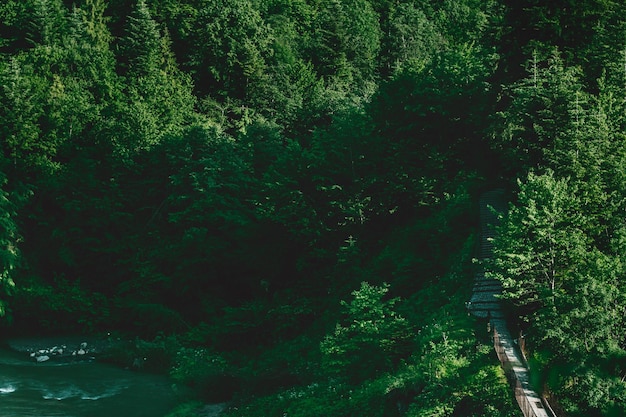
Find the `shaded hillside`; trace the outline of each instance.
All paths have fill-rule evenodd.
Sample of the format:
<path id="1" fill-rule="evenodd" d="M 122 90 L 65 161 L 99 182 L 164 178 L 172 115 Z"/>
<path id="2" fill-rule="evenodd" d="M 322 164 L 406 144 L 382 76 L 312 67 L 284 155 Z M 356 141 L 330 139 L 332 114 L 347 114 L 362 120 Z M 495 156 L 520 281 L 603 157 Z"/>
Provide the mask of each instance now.
<path id="1" fill-rule="evenodd" d="M 509 415 L 510 399 L 503 380 L 462 308 L 471 287 L 471 235 L 476 232 L 475 201 L 480 191 L 497 183 L 516 190 L 515 209 L 502 227 L 493 273 L 501 279 L 530 338 L 534 357 L 546 371 L 545 385 L 570 415 L 612 415 L 623 409 L 623 297 L 621 261 L 623 187 L 624 25 L 620 1 L 557 2 L 550 5 L 501 1 L 226 0 L 6 0 L 0 6 L 0 270 L 2 327 L 9 333 L 118 332 L 144 339 L 138 345 L 151 369 L 170 372 L 176 380 L 194 387 L 198 399 L 234 399 L 243 407 L 305 415 L 332 398 L 338 408 L 325 415 L 388 415 L 392 412 L 441 415 Z M 547 287 L 540 266 L 524 256 L 557 252 Z M 602 314 L 586 317 L 584 323 L 551 327 L 545 323 L 574 323 L 580 315 L 579 302 Z M 583 357 L 584 368 L 570 367 L 572 357 Z M 582 329 L 596 329 L 571 345 Z M 522 264 L 507 263 L 512 252 Z"/>

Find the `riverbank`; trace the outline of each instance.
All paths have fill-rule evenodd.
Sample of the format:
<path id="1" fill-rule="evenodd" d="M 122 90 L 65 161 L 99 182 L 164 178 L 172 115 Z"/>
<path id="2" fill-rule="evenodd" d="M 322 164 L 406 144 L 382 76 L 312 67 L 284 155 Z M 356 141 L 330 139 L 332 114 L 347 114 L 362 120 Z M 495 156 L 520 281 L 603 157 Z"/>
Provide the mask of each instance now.
<path id="1" fill-rule="evenodd" d="M 180 400 L 180 396 L 166 376 L 133 371 L 93 360 L 61 361 L 52 360 L 40 363 L 34 361 L 26 351 L 49 344 L 51 340 L 44 339 L 40 340 L 9 341 L 0 349 L 0 364 L 3 370 L 0 380 L 0 415 L 27 417 L 44 415 L 54 417 L 103 417 L 113 415 L 124 415 L 142 417 L 162 417 L 175 407 Z M 12 346 L 22 350 L 12 349 L 6 346 Z M 54 344 L 61 340 L 53 340 Z"/>
<path id="2" fill-rule="evenodd" d="M 46 377 L 42 383 L 30 379 L 28 383 L 20 382 L 20 371 L 26 368 L 34 370 L 40 368 L 60 368 L 48 373 L 44 370 L 40 375 L 57 374 L 59 381 L 59 387 L 63 385 L 66 370 L 70 372 L 65 388 L 55 389 L 39 389 L 39 399 L 62 401 L 73 404 L 80 408 L 79 400 L 98 401 L 122 395 L 124 390 L 131 388 L 126 382 L 135 379 L 152 380 L 151 384 L 154 388 L 156 380 L 161 387 L 161 394 L 170 399 L 167 403 L 169 407 L 161 409 L 157 414 L 135 414 L 138 416 L 153 417 L 187 417 L 191 416 L 204 417 L 218 417 L 227 409 L 227 403 L 210 404 L 198 402 L 185 403 L 185 399 L 189 396 L 187 389 L 176 385 L 167 375 L 174 346 L 168 346 L 163 340 L 149 341 L 119 337 L 108 334 L 87 336 L 73 335 L 48 337 L 24 336 L 0 340 L 0 363 L 16 367 L 16 374 L 11 378 L 0 379 L 0 397 L 15 393 L 19 387 L 31 391 L 31 397 L 37 389 L 33 386 L 45 386 Z M 99 388 L 90 387 L 96 379 L 89 377 L 87 381 L 81 381 L 80 375 L 86 370 L 100 375 L 103 369 L 107 370 L 106 375 L 117 372 L 121 372 L 124 387 L 120 389 L 116 381 L 108 381 L 111 387 L 107 388 L 105 382 L 106 376 L 97 384 Z M 158 359 L 168 357 L 158 366 L 154 364 Z M 137 397 L 138 402 L 151 400 Z M 0 407 L 0 411 L 5 411 L 4 402 Z M 25 406 L 19 413 L 28 412 Z M 93 404 L 96 411 L 100 404 Z M 39 359 L 48 356 L 46 360 Z M 38 407 L 36 400 L 34 407 Z"/>

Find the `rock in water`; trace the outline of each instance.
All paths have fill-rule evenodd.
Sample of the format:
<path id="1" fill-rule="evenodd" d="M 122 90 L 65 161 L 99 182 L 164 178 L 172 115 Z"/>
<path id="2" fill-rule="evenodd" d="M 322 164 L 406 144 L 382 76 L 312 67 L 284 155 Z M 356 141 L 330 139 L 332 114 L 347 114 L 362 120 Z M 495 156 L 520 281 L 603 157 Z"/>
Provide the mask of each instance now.
<path id="1" fill-rule="evenodd" d="M 47 361 L 51 358 L 47 355 L 36 356 L 36 360 L 38 363 Z"/>

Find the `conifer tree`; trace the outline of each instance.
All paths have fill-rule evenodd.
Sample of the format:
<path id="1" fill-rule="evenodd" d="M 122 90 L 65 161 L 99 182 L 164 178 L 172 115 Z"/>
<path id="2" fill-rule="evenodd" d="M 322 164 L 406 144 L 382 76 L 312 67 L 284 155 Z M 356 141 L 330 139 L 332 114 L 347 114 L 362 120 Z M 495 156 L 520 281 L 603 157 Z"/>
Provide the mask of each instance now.
<path id="1" fill-rule="evenodd" d="M 555 147 L 556 142 L 568 140 L 569 127 L 575 123 L 577 112 L 581 103 L 576 101 L 576 97 L 583 98 L 580 67 L 565 67 L 558 51 L 554 50 L 546 61 L 537 52 L 527 63 L 527 77 L 517 83 L 513 84 L 509 91 L 512 99 L 511 105 L 505 110 L 497 114 L 497 129 L 493 134 L 492 146 L 503 156 L 506 169 L 526 172 L 530 167 L 545 166 L 546 152 Z M 516 175 L 514 171 L 510 173 Z"/>
<path id="2" fill-rule="evenodd" d="M 441 51 L 446 43 L 444 35 L 438 31 L 436 25 L 430 20 L 422 9 L 411 3 L 401 3 L 391 9 L 388 41 L 390 49 L 387 55 L 390 67 L 397 71 L 408 61 L 409 65 L 418 67 L 427 63 L 433 55 Z"/>
<path id="3" fill-rule="evenodd" d="M 11 294 L 15 286 L 14 277 L 14 271 L 18 264 L 20 257 L 18 246 L 20 238 L 16 221 L 16 205 L 11 194 L 6 191 L 7 182 L 7 178 L 4 173 L 0 173 L 0 317 L 5 315 L 8 310 L 7 296 Z"/>
<path id="4" fill-rule="evenodd" d="M 0 68 L 0 76 L 2 80 L 2 87 L 0 91 L 0 101 L 4 110 L 0 115 L 0 127 L 3 138 L 3 155 L 12 162 L 12 170 L 21 171 L 26 178 L 32 174 L 34 167 L 48 161 L 55 152 L 56 148 L 53 143 L 46 143 L 40 140 L 42 129 L 39 123 L 40 118 L 44 117 L 44 103 L 49 85 L 47 81 L 37 73 L 31 64 L 24 61 L 28 58 L 24 55 L 12 58 Z"/>
<path id="5" fill-rule="evenodd" d="M 179 71 L 171 50 L 171 43 L 166 31 L 163 35 L 153 19 L 144 0 L 139 0 L 127 21 L 126 34 L 122 47 L 123 58 L 127 59 L 125 78 L 125 103 L 119 103 L 114 110 L 118 118 L 115 132 L 111 132 L 117 153 L 123 160 L 130 161 L 136 153 L 156 145 L 167 134 L 177 134 L 185 122 L 191 120 L 195 103 L 190 78 Z"/>
<path id="6" fill-rule="evenodd" d="M 123 39 L 123 57 L 127 62 L 129 76 L 140 77 L 145 76 L 160 68 L 162 64 L 161 55 L 161 35 L 157 23 L 153 20 L 147 5 L 144 0 L 138 0 L 134 8 L 132 13 L 128 18 L 126 24 L 126 33 Z"/>
<path id="7" fill-rule="evenodd" d="M 35 44 L 46 45 L 60 44 L 65 33 L 67 25 L 66 10 L 61 0 L 33 0 L 33 11 L 31 25 L 32 31 L 28 39 Z"/>
<path id="8" fill-rule="evenodd" d="M 314 37 L 308 53 L 319 75 L 323 77 L 331 84 L 336 83 L 346 89 L 351 87 L 362 89 L 373 80 L 375 67 L 380 47 L 381 32 L 377 14 L 369 2 L 361 0 L 325 0 L 318 6 L 320 10 L 314 22 Z"/>
<path id="9" fill-rule="evenodd" d="M 192 36 L 193 52 L 190 57 L 189 65 L 194 75 L 195 81 L 202 92 L 224 101 L 226 95 L 231 99 L 239 100 L 250 99 L 250 91 L 266 81 L 265 69 L 267 58 L 270 54 L 270 45 L 272 41 L 272 31 L 263 20 L 253 1 L 247 0 L 205 0 L 200 3 L 198 18 Z"/>

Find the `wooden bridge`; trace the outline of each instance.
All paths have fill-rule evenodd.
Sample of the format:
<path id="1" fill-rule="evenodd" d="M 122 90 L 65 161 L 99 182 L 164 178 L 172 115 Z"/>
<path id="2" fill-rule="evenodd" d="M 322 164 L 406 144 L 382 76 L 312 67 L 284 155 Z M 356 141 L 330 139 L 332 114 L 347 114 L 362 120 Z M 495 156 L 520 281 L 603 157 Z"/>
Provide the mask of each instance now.
<path id="1" fill-rule="evenodd" d="M 529 369 L 515 341 L 509 332 L 498 296 L 502 290 L 502 285 L 498 280 L 486 278 L 483 271 L 478 271 L 475 276 L 472 296 L 467 305 L 470 312 L 477 317 L 489 320 L 489 325 L 493 335 L 494 348 L 510 383 L 515 392 L 516 399 L 525 417 L 554 417 L 554 413 L 550 409 L 549 404 L 532 389 L 529 382 Z M 506 200 L 504 196 L 504 190 L 498 189 L 482 194 L 480 201 L 480 232 L 478 256 L 482 260 L 490 258 L 493 254 L 493 245 L 491 240 L 495 235 L 495 226 L 498 221 L 497 213 L 504 213 L 506 209 Z"/>

